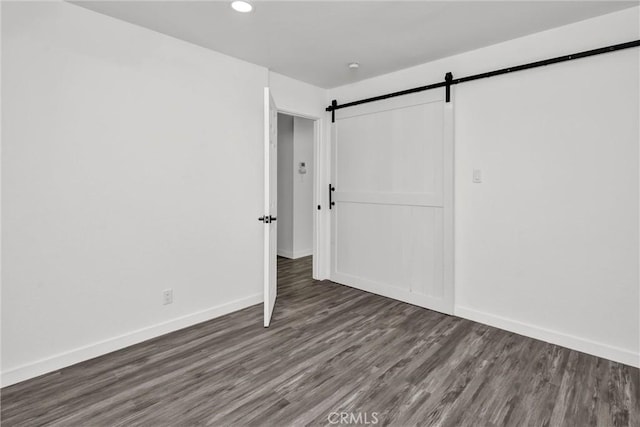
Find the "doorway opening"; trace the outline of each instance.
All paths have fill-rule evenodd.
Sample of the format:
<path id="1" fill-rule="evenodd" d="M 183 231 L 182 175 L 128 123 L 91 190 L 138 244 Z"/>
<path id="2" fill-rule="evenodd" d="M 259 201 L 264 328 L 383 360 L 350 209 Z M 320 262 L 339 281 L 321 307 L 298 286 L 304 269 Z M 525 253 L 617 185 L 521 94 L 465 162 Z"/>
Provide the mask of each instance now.
<path id="1" fill-rule="evenodd" d="M 297 260 L 306 258 L 311 266 L 311 277 L 317 277 L 318 262 L 325 258 L 318 249 L 320 242 L 318 230 L 320 203 L 320 194 L 317 187 L 320 155 L 318 154 L 321 139 L 322 119 L 286 111 L 278 110 L 269 87 L 264 87 L 264 214 L 257 219 L 264 223 L 264 326 L 269 327 L 274 313 L 278 292 L 278 254 L 284 259 Z M 283 140 L 282 153 L 283 159 L 279 161 L 279 139 Z M 278 205 L 279 197 L 283 198 L 281 211 L 284 217 L 280 217 Z M 278 244 L 278 232 L 281 227 L 283 235 L 280 248 Z M 286 235 L 289 230 L 291 235 L 289 240 Z M 289 195 L 292 200 L 287 207 Z M 278 125 L 279 116 L 283 122 Z M 278 180 L 283 188 L 279 190 Z M 302 280 L 307 276 L 302 272 Z M 312 234 L 309 239 L 309 228 Z"/>
<path id="2" fill-rule="evenodd" d="M 299 280 L 309 281 L 311 277 L 314 242 L 314 210 L 315 124 L 315 120 L 280 112 L 277 119 L 277 137 L 278 141 L 277 160 L 277 210 L 278 214 L 277 235 L 277 284 L 279 293 L 285 285 L 288 290 L 295 291 L 295 283 Z"/>

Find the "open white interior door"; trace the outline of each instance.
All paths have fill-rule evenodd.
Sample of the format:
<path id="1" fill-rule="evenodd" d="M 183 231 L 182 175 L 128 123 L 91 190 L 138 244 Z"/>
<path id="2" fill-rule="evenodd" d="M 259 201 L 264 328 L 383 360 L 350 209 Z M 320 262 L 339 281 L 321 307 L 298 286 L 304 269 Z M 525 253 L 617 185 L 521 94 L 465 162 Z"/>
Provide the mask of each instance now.
<path id="1" fill-rule="evenodd" d="M 277 110 L 269 88 L 265 88 L 264 93 L 264 157 L 265 185 L 264 214 L 260 219 L 264 224 L 264 327 L 269 327 L 276 300 L 277 294 L 277 224 L 276 220 L 277 214 Z"/>
<path id="2" fill-rule="evenodd" d="M 333 129 L 331 198 L 335 203 L 331 208 L 332 240 L 332 281 L 442 312 L 452 314 L 453 307 L 453 103 L 445 103 L 443 93 L 429 91 L 356 106 L 337 111 Z"/>

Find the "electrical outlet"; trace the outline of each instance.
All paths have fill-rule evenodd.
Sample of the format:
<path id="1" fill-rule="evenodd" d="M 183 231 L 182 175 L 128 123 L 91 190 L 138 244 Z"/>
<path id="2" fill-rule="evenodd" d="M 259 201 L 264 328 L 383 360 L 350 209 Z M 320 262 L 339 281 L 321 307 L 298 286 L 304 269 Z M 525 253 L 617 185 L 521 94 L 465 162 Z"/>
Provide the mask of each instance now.
<path id="1" fill-rule="evenodd" d="M 167 289 L 169 290 L 164 290 L 162 294 L 163 300 L 163 305 L 167 305 L 172 303 L 173 301 L 173 290 L 171 289 Z"/>

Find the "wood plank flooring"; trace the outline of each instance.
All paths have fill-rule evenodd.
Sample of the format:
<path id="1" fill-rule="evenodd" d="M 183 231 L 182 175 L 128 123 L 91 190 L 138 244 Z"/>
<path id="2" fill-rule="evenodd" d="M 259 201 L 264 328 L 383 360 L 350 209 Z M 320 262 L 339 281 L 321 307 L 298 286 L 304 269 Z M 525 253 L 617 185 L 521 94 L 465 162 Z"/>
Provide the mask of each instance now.
<path id="1" fill-rule="evenodd" d="M 1 393 L 2 426 L 125 426 L 256 425 L 267 426 L 355 424 L 449 426 L 640 426 L 640 385 L 638 369 L 524 337 L 470 321 L 438 313 L 326 281 L 318 282 L 311 280 L 311 259 L 290 260 L 279 258 L 279 295 L 271 327 L 263 329 L 261 304 L 3 389 Z"/>

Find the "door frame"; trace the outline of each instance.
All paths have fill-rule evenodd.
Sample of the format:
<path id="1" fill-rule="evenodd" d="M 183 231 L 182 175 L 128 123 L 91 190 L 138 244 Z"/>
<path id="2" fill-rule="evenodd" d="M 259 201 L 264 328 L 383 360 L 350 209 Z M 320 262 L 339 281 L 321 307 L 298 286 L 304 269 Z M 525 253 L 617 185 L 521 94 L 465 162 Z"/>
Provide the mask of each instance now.
<path id="1" fill-rule="evenodd" d="M 312 120 L 314 125 L 313 152 L 314 156 L 313 163 L 313 206 L 312 255 L 312 278 L 318 280 L 324 279 L 321 272 L 326 264 L 326 255 L 322 248 L 327 238 L 322 231 L 322 213 L 326 211 L 328 207 L 322 203 L 322 183 L 323 183 L 321 171 L 325 164 L 323 160 L 323 153 L 321 149 L 321 144 L 324 132 L 325 118 L 291 110 L 278 108 L 276 112 L 296 117 Z M 319 211 L 316 206 L 322 206 Z"/>

